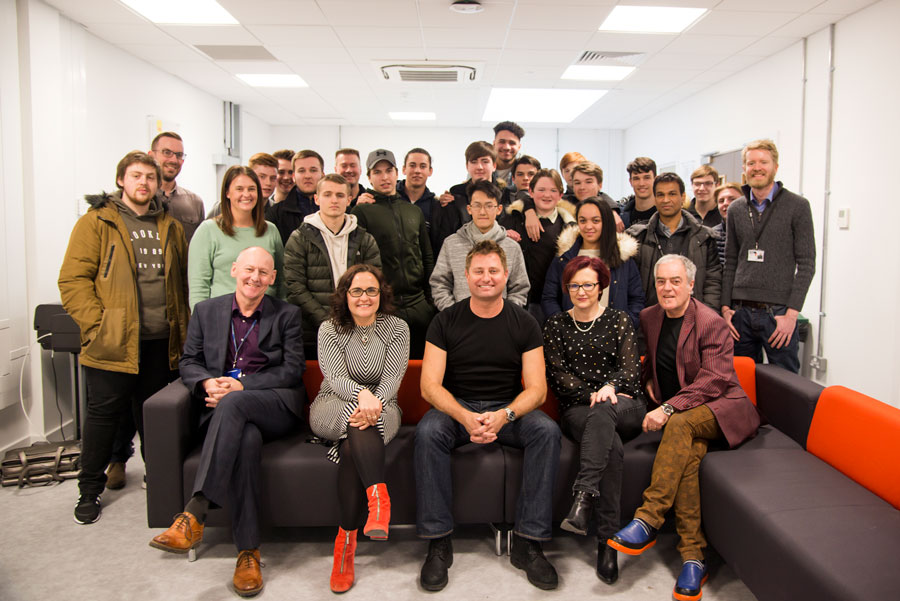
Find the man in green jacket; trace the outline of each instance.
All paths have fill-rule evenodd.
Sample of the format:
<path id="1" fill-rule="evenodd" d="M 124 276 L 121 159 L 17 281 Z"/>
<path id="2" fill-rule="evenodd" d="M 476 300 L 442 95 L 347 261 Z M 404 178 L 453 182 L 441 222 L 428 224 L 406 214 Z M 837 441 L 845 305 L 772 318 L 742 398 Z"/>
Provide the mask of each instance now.
<path id="1" fill-rule="evenodd" d="M 385 275 L 393 290 L 397 316 L 405 320 L 410 328 L 410 358 L 420 359 L 424 351 L 425 333 L 435 311 L 428 282 L 434 267 L 434 258 L 422 211 L 399 195 L 396 189 L 398 174 L 395 157 L 391 150 L 377 149 L 369 153 L 366 161 L 367 173 L 372 189 L 368 191 L 375 199 L 374 203 L 357 203 L 351 213 L 357 217 L 359 225 L 365 228 L 376 239 Z"/>
<path id="2" fill-rule="evenodd" d="M 143 441 L 142 402 L 176 378 L 189 316 L 186 291 L 186 243 L 182 225 L 161 207 L 156 196 L 160 177 L 160 165 L 145 152 L 132 151 L 119 162 L 116 173 L 117 193 L 86 196 L 92 208 L 74 225 L 58 281 L 63 306 L 81 328 L 80 362 L 84 366 L 87 399 L 79 480 L 80 496 L 73 515 L 79 525 L 97 522 L 101 512 L 100 495 L 106 481 L 105 473 L 121 413 L 130 408 Z"/>
<path id="3" fill-rule="evenodd" d="M 287 301 L 301 308 L 303 322 L 304 354 L 307 359 L 315 359 L 317 355 L 317 337 L 319 326 L 329 317 L 331 296 L 341 275 L 351 266 L 363 263 L 381 268 L 379 249 L 373 236 L 360 226 L 356 216 L 346 214 L 352 192 L 351 184 L 341 175 L 331 173 L 319 180 L 314 200 L 320 210 L 304 218 L 304 222 L 290 236 L 285 247 L 284 265 Z"/>

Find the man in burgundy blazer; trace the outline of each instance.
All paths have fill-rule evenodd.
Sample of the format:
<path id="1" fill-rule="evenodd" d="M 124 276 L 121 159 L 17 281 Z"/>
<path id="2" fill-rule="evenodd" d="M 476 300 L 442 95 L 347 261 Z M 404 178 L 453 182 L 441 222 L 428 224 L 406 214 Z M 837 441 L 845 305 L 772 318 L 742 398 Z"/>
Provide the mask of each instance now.
<path id="1" fill-rule="evenodd" d="M 755 435 L 760 423 L 759 415 L 740 385 L 733 366 L 733 343 L 726 322 L 714 311 L 691 297 L 697 267 L 686 257 L 671 254 L 661 257 L 654 267 L 654 278 L 659 304 L 643 309 L 639 318 L 648 345 L 642 368 L 642 382 L 656 407 L 647 413 L 643 425 L 645 431 L 664 430 L 653 467 L 650 486 L 644 491 L 642 505 L 631 522 L 608 541 L 609 546 L 627 554 L 638 555 L 655 544 L 657 531 L 663 525 L 665 512 L 674 505 L 679 538 L 678 548 L 684 563 L 674 591 L 674 598 L 684 601 L 700 600 L 706 575 L 703 553 L 706 541 L 701 531 L 699 466 L 710 441 L 723 439 L 733 448 Z"/>

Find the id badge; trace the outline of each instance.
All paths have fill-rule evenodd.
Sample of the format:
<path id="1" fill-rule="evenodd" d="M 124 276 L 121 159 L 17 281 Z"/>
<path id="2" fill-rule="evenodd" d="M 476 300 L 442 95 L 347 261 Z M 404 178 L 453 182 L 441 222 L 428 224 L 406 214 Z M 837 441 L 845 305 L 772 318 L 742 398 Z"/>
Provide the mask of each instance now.
<path id="1" fill-rule="evenodd" d="M 226 376 L 229 377 L 236 379 L 240 379 L 242 377 L 242 373 L 241 369 L 230 369 L 232 370 L 227 370 L 225 373 Z"/>
<path id="2" fill-rule="evenodd" d="M 748 255 L 747 260 L 750 262 L 754 262 L 763 263 L 764 259 L 765 251 L 761 249 L 748 249 Z"/>

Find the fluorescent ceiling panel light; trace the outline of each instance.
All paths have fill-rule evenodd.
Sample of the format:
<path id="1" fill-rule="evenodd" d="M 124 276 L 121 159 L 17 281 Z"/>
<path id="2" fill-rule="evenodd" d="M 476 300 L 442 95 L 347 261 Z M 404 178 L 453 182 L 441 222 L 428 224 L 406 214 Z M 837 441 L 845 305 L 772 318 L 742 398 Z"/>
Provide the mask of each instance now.
<path id="1" fill-rule="evenodd" d="M 300 76 L 294 74 L 236 74 L 237 77 L 249 85 L 256 87 L 285 88 L 304 88 L 309 86 Z"/>
<path id="2" fill-rule="evenodd" d="M 708 11 L 703 8 L 663 7 L 651 6 L 624 6 L 620 5 L 615 7 L 600 27 L 599 31 L 608 31 L 638 33 L 680 33 L 696 21 Z"/>
<path id="3" fill-rule="evenodd" d="M 436 113 L 432 112 L 389 112 L 388 115 L 392 120 L 403 121 L 429 121 L 436 120 Z"/>
<path id="4" fill-rule="evenodd" d="M 194 25 L 236 25 L 240 23 L 215 0 L 120 0 L 128 7 L 154 23 L 163 24 Z"/>
<path id="5" fill-rule="evenodd" d="M 619 81 L 625 78 L 635 70 L 635 67 L 627 66 L 605 66 L 571 65 L 566 70 L 560 79 L 569 80 L 596 81 Z"/>
<path id="6" fill-rule="evenodd" d="M 510 120 L 520 122 L 559 123 L 570 123 L 608 92 L 605 90 L 575 89 L 536 89 L 492 88 L 482 119 L 484 121 L 495 121 Z"/>

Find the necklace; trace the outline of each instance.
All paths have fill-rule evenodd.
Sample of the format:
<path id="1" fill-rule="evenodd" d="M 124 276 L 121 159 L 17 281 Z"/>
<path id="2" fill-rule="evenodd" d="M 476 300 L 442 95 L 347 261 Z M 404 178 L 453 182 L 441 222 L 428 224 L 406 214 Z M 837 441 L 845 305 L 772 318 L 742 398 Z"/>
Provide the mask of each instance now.
<path id="1" fill-rule="evenodd" d="M 358 326 L 360 334 L 360 339 L 363 344 L 367 344 L 369 340 L 369 333 L 372 328 L 373 324 L 366 326 Z"/>
<path id="2" fill-rule="evenodd" d="M 602 313 L 602 311 L 597 313 L 597 315 L 591 320 L 590 324 L 587 328 L 583 329 L 579 327 L 578 322 L 575 317 L 574 309 L 570 311 L 571 318 L 572 317 L 575 328 L 580 332 L 585 333 L 591 330 L 596 321 Z"/>

